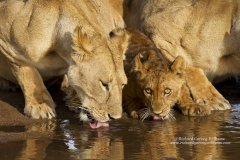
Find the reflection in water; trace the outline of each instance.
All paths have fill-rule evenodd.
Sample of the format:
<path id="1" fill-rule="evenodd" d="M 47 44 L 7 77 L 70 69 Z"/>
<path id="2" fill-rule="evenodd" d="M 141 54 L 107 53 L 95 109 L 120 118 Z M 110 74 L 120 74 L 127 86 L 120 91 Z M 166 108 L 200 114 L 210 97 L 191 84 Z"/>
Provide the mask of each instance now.
<path id="1" fill-rule="evenodd" d="M 125 159 L 184 159 L 188 160 L 193 159 L 199 160 L 236 159 L 240 156 L 240 106 L 238 101 L 233 107 L 232 111 L 217 111 L 207 117 L 190 117 L 184 116 L 175 112 L 176 120 L 159 122 L 146 121 L 142 122 L 130 119 L 124 119 L 116 121 L 112 121 L 109 128 L 100 128 L 95 130 L 91 129 L 85 124 L 81 125 L 71 112 L 66 114 L 66 110 L 61 110 L 61 106 L 59 112 L 57 121 L 49 121 L 45 123 L 36 124 L 25 128 L 16 128 L 16 132 L 21 132 L 26 131 L 29 135 L 27 140 L 14 142 L 0 143 L 0 160 L 19 159 L 24 160 L 47 159 L 45 160 L 60 159 L 110 159 L 112 160 Z M 13 132 L 11 128 L 0 128 L 0 132 Z M 40 136 L 29 136 L 34 134 Z"/>
<path id="2" fill-rule="evenodd" d="M 56 122 L 54 121 L 48 121 L 46 122 L 38 123 L 28 126 L 26 126 L 26 130 L 25 132 L 32 134 L 38 134 L 41 138 L 42 136 L 46 138 L 46 134 L 47 135 L 49 139 L 45 140 L 34 138 L 35 137 L 26 140 L 25 143 L 25 144 L 20 153 L 17 159 L 24 160 L 29 160 L 44 159 L 44 158 L 46 155 L 46 150 L 47 146 L 51 143 L 51 139 L 55 131 L 56 126 Z M 41 135 L 42 134 L 44 135 Z"/>
<path id="3" fill-rule="evenodd" d="M 60 125 L 62 130 L 65 137 L 65 145 L 67 145 L 70 152 L 72 152 L 72 156 L 71 157 L 75 159 L 124 159 L 124 155 L 123 151 L 124 151 L 122 140 L 117 138 L 112 140 L 109 136 L 105 135 L 108 131 L 108 128 L 104 128 L 101 130 L 92 131 L 87 129 L 88 130 L 82 131 L 76 130 L 76 128 L 69 128 L 72 126 L 69 126 L 69 121 L 64 120 L 62 125 Z"/>
<path id="4" fill-rule="evenodd" d="M 148 121 L 142 122 L 125 119 L 118 121 L 113 121 L 109 129 L 103 128 L 95 130 L 90 129 L 87 125 L 79 125 L 77 121 L 68 119 L 57 122 L 53 122 L 42 125 L 39 124 L 26 128 L 27 132 L 41 132 L 48 133 L 50 137 L 45 137 L 38 139 L 29 139 L 24 142 L 18 154 L 17 159 L 27 160 L 28 159 L 115 159 L 199 159 L 203 160 L 216 159 L 234 159 L 240 156 L 239 152 L 240 146 L 240 121 L 236 117 L 240 112 L 240 107 L 236 105 L 232 111 L 216 112 L 212 115 L 208 117 L 187 117 L 176 113 L 176 121 L 154 122 Z M 17 145 L 13 142 L 12 145 L 8 145 L 8 153 L 11 153 Z M 1 154 L 0 159 L 8 159 Z M 218 144 L 216 143 L 225 143 L 229 142 L 232 144 Z"/>

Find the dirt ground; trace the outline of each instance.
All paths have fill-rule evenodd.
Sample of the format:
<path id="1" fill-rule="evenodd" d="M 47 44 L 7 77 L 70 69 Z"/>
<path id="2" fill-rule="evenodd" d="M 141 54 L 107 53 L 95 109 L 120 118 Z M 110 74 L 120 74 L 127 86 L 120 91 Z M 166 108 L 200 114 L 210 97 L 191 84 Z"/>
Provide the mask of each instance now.
<path id="1" fill-rule="evenodd" d="M 15 91 L 17 92 L 12 92 L 0 91 L 0 143 L 3 142 L 16 141 L 30 139 L 50 138 L 52 137 L 54 133 L 53 131 L 55 127 L 56 121 L 57 120 L 35 120 L 31 119 L 23 114 L 24 104 L 24 98 L 22 92 L 19 90 Z M 62 99 L 63 96 L 60 90 L 54 91 L 57 89 L 53 89 L 54 95 L 59 99 L 55 102 L 63 104 Z"/>
<path id="2" fill-rule="evenodd" d="M 0 126 L 23 126 L 28 125 L 33 122 L 32 120 L 20 113 L 17 109 L 10 105 L 2 101 L 0 101 Z"/>

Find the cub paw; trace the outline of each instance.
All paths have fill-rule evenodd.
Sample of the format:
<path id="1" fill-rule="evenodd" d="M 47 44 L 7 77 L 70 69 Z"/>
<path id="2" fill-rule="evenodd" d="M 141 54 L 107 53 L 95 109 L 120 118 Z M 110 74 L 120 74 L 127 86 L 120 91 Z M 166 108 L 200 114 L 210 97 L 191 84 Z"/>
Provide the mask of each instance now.
<path id="1" fill-rule="evenodd" d="M 56 116 L 54 107 L 51 107 L 45 103 L 40 104 L 28 105 L 27 105 L 24 110 L 24 113 L 34 119 L 41 119 L 39 118 L 46 119 L 51 119 L 55 117 Z"/>
<path id="2" fill-rule="evenodd" d="M 139 117 L 136 111 L 132 111 L 130 114 L 130 116 L 134 119 L 138 119 Z"/>
<path id="3" fill-rule="evenodd" d="M 211 108 L 209 106 L 203 105 L 199 105 L 195 104 L 197 105 L 192 105 L 188 107 L 184 108 L 181 108 L 181 110 L 184 115 L 195 116 L 206 116 L 211 114 Z"/>

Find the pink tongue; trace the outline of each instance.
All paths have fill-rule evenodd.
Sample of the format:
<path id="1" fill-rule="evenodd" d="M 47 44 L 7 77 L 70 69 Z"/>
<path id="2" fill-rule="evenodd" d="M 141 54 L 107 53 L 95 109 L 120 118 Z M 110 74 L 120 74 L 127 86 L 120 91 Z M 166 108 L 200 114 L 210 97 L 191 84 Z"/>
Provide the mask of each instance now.
<path id="1" fill-rule="evenodd" d="M 163 117 L 156 115 L 154 115 L 153 118 L 154 122 L 155 121 L 163 120 Z"/>
<path id="2" fill-rule="evenodd" d="M 89 122 L 89 124 L 90 128 L 95 129 L 101 127 L 109 127 L 109 123 L 107 122 L 103 122 L 96 121 L 92 122 Z"/>

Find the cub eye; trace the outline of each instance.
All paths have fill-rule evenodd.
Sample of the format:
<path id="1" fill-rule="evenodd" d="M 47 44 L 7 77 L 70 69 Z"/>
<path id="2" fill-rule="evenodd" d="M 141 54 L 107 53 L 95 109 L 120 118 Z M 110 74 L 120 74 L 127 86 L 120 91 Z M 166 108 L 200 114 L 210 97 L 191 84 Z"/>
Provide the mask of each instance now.
<path id="1" fill-rule="evenodd" d="M 171 94 L 171 89 L 170 88 L 166 88 L 164 91 L 164 95 L 167 96 Z"/>
<path id="2" fill-rule="evenodd" d="M 150 88 L 146 88 L 145 91 L 147 94 L 152 95 L 152 91 L 153 92 Z"/>
<path id="3" fill-rule="evenodd" d="M 104 82 L 100 80 L 101 87 L 108 91 L 109 91 L 109 84 Z"/>

